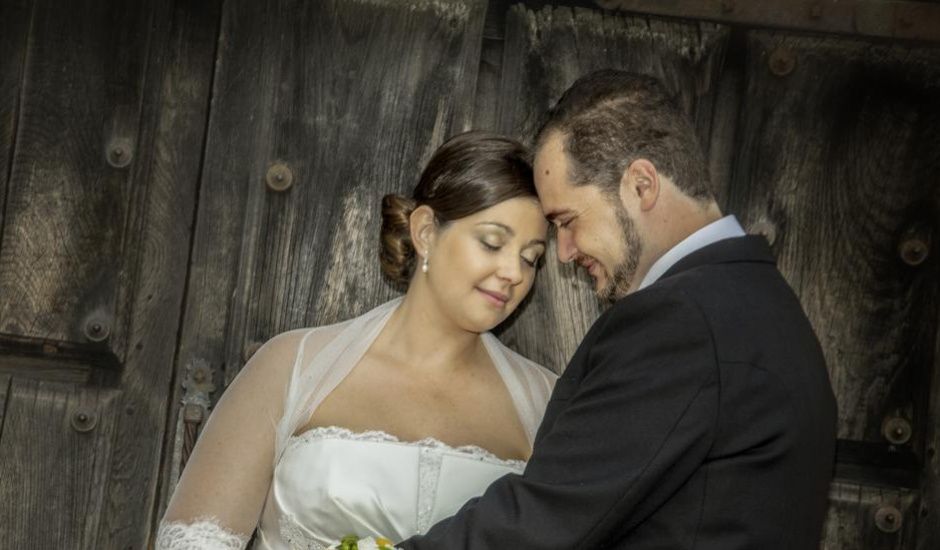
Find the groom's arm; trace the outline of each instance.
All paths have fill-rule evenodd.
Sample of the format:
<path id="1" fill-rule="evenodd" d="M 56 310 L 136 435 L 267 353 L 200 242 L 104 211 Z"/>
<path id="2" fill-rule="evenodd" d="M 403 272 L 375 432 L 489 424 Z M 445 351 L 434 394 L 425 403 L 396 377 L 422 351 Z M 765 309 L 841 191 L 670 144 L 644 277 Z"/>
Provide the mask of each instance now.
<path id="1" fill-rule="evenodd" d="M 585 374 L 565 407 L 554 393 L 550 407 L 561 405 L 562 412 L 540 437 L 523 475 L 508 475 L 494 482 L 480 498 L 470 501 L 453 517 L 438 523 L 424 536 L 415 537 L 399 545 L 407 550 L 484 549 L 524 548 L 534 550 L 591 548 L 616 533 L 628 532 L 673 494 L 701 465 L 711 445 L 718 411 L 718 373 L 710 331 L 696 304 L 680 295 L 652 289 L 626 297 L 603 319 L 588 355 Z"/>

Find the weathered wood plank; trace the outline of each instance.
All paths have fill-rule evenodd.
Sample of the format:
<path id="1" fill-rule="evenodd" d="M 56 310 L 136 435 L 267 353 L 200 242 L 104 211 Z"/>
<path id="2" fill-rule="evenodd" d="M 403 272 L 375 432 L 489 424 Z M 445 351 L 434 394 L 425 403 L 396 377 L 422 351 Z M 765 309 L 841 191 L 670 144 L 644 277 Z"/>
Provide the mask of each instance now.
<path id="1" fill-rule="evenodd" d="M 23 73 L 23 69 L 32 9 L 33 0 L 11 0 L 0 3 L 0 52 L 4 52 L 0 59 L 0 237 L 2 233 L 7 189 L 15 143 L 16 125 Z"/>
<path id="2" fill-rule="evenodd" d="M 473 119 L 472 126 L 477 129 L 492 130 L 499 127 L 498 114 L 499 96 L 505 40 L 507 5 L 506 0 L 488 0 L 480 53 L 480 61 L 477 79 L 477 88 L 474 96 Z"/>
<path id="3" fill-rule="evenodd" d="M 940 455 L 940 407 L 940 307 L 934 305 L 936 334 L 933 350 L 933 361 L 927 365 L 931 372 L 930 383 L 930 395 L 925 417 L 924 427 L 927 434 L 923 457 L 923 469 L 921 473 L 921 503 L 918 511 L 917 538 L 916 550 L 932 550 L 940 539 Z"/>
<path id="4" fill-rule="evenodd" d="M 918 499 L 915 491 L 857 485 L 846 483 L 833 483 L 830 490 L 830 505 L 823 532 L 822 550 L 860 549 L 871 550 L 895 550 L 912 549 L 918 525 L 917 520 Z M 892 522 L 887 516 L 894 517 Z"/>
<path id="5" fill-rule="evenodd" d="M 120 382 L 121 393 L 116 405 L 115 448 L 108 473 L 106 500 L 101 509 L 96 548 L 145 548 L 153 532 L 154 514 L 163 507 L 158 503 L 161 458 L 169 406 L 175 410 L 168 397 L 172 395 L 173 363 L 181 317 L 200 171 L 205 142 L 210 93 L 221 8 L 221 0 L 194 2 L 181 0 L 159 4 L 152 21 L 152 43 L 147 56 L 139 154 L 130 180 L 147 191 L 136 196 L 129 210 L 129 234 L 140 252 L 125 269 L 131 281 L 123 298 L 132 312 L 127 326 L 128 354 Z"/>
<path id="6" fill-rule="evenodd" d="M 793 37 L 757 32 L 750 35 L 746 103 L 743 112 L 734 182 L 728 200 L 745 225 L 772 233 L 780 267 L 800 297 L 825 350 L 839 404 L 840 438 L 883 441 L 882 422 L 886 417 L 901 416 L 914 423 L 914 448 L 923 446 L 925 405 L 931 352 L 937 332 L 936 308 L 940 301 L 940 265 L 930 241 L 940 214 L 940 190 L 936 178 L 940 161 L 940 51 L 877 46 L 845 40 Z M 916 251 L 901 252 L 923 240 L 926 261 L 915 266 Z M 786 69 L 792 60 L 793 71 L 780 77 L 773 70 Z M 784 65 L 771 70 L 775 58 Z"/>
<path id="7" fill-rule="evenodd" d="M 10 385 L 12 377 L 8 374 L 0 373 L 0 440 L 2 440 L 4 421 L 6 410 L 6 406 L 9 396 Z"/>
<path id="8" fill-rule="evenodd" d="M 921 504 L 919 513 L 916 550 L 932 550 L 940 539 L 940 455 L 940 396 L 940 308 L 935 308 L 937 318 L 935 322 L 938 329 L 933 352 L 932 371 L 928 403 L 925 420 L 926 441 L 923 459 L 923 466 L 921 482 Z"/>
<path id="9" fill-rule="evenodd" d="M 929 394 L 938 330 L 940 264 L 935 245 L 940 217 L 940 188 L 935 177 L 940 169 L 940 49 L 914 49 L 829 38 L 796 37 L 756 31 L 749 34 L 745 105 L 742 110 L 734 178 L 728 195 L 731 208 L 751 230 L 769 235 L 781 269 L 799 296 L 823 345 L 839 407 L 839 438 L 883 442 L 895 437 L 923 460 L 937 440 L 937 425 L 927 414 L 936 409 L 937 393 Z M 912 534 L 886 547 L 879 531 L 863 521 L 865 547 L 915 548 Z M 854 548 L 850 533 L 828 530 L 826 545 Z M 937 495 L 936 476 L 927 478 L 924 493 Z M 857 500 L 855 514 L 867 514 L 865 501 Z M 899 424 L 896 435 L 885 429 L 889 420 Z M 912 523 L 917 521 L 917 510 L 904 517 Z M 849 505 L 833 502 L 837 510 Z"/>
<path id="10" fill-rule="evenodd" d="M 115 391 L 92 387 L 79 388 L 68 384 L 14 378 L 11 384 L 0 444 L 0 502 L 6 503 L 0 509 L 0 548 L 98 548 L 95 537 L 106 486 L 105 480 L 113 444 Z"/>
<path id="11" fill-rule="evenodd" d="M 382 281 L 377 260 L 380 197 L 386 192 L 411 192 L 422 164 L 447 135 L 469 127 L 485 7 L 485 1 L 420 1 L 406 3 L 372 0 L 301 2 L 232 2 L 225 5 L 190 283 L 177 372 L 196 362 L 224 369 L 227 383 L 242 366 L 246 348 L 290 327 L 328 323 L 357 314 L 393 296 L 396 292 Z M 275 161 L 287 165 L 293 174 L 293 186 L 283 194 L 266 191 L 264 174 Z"/>
<path id="12" fill-rule="evenodd" d="M 25 339 L 42 338 L 87 345 L 86 330 L 97 324 L 96 339 L 108 338 L 101 346 L 121 357 L 123 340 L 119 293 L 122 248 L 129 199 L 132 193 L 126 168 L 111 166 L 105 158 L 121 149 L 119 164 L 134 156 L 141 99 L 142 72 L 149 34 L 149 9 L 144 5 L 86 0 L 63 4 L 49 0 L 36 0 L 26 63 L 15 150 L 10 178 L 0 257 L 0 331 L 11 337 Z"/>
<path id="13" fill-rule="evenodd" d="M 547 6 L 535 12 L 517 4 L 508 12 L 501 83 L 498 93 L 499 130 L 530 142 L 544 113 L 579 76 L 598 69 L 610 67 L 651 74 L 662 79 L 696 121 L 699 134 L 707 145 L 711 132 L 714 95 L 728 32 L 724 28 L 709 24 L 667 22 L 652 18 L 617 15 L 587 9 Z M 549 251 L 531 298 L 520 313 L 501 335 L 506 342 L 528 356 L 558 371 L 562 370 L 588 328 L 598 316 L 602 307 L 593 296 L 591 283 L 571 265 L 559 266 L 553 246 Z"/>

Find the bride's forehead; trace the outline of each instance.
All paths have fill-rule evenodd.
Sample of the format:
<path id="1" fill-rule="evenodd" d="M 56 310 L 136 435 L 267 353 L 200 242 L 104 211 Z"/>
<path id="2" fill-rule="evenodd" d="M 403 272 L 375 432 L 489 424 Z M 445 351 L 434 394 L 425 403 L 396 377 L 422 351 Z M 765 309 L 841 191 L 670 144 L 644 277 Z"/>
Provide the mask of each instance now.
<path id="1" fill-rule="evenodd" d="M 485 219 L 492 219 L 497 220 L 507 225 L 516 225 L 522 222 L 531 222 L 533 219 L 538 220 L 543 218 L 541 207 L 537 199 L 533 197 L 521 197 L 503 201 L 467 217 L 475 222 Z"/>
<path id="2" fill-rule="evenodd" d="M 534 198 L 520 198 L 507 200 L 458 220 L 463 227 L 488 226 L 497 227 L 501 226 L 509 228 L 513 233 L 532 232 L 543 232 L 547 224 L 538 201 Z"/>

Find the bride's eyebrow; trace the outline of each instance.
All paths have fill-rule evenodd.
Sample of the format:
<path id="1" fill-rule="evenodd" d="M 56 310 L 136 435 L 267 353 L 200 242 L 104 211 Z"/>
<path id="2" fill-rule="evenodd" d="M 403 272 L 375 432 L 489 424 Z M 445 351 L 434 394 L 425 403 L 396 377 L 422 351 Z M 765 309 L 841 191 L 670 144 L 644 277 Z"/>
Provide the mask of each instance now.
<path id="1" fill-rule="evenodd" d="M 512 228 L 507 225 L 497 222 L 480 222 L 476 224 L 476 226 L 487 225 L 493 226 L 503 230 L 510 236 L 514 236 L 515 232 Z M 543 247 L 547 247 L 546 241 L 542 239 L 531 239 L 525 246 L 527 247 L 535 245 L 542 245 Z"/>
<path id="2" fill-rule="evenodd" d="M 494 226 L 503 230 L 510 236 L 514 236 L 515 232 L 512 228 L 507 225 L 498 222 L 484 221 L 485 222 L 480 222 L 475 225 L 479 226 L 484 225 L 489 225 Z"/>

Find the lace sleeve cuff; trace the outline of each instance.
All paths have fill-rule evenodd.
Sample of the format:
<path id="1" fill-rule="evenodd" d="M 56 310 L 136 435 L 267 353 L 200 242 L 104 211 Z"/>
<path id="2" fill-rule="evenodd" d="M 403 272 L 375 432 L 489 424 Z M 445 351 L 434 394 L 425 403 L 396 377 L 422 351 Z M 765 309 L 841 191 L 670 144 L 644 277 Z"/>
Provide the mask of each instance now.
<path id="1" fill-rule="evenodd" d="M 228 530 L 213 518 L 198 518 L 190 523 L 161 521 L 157 533 L 155 550 L 190 550 L 194 549 L 215 550 L 242 550 L 246 548 L 250 537 Z"/>

